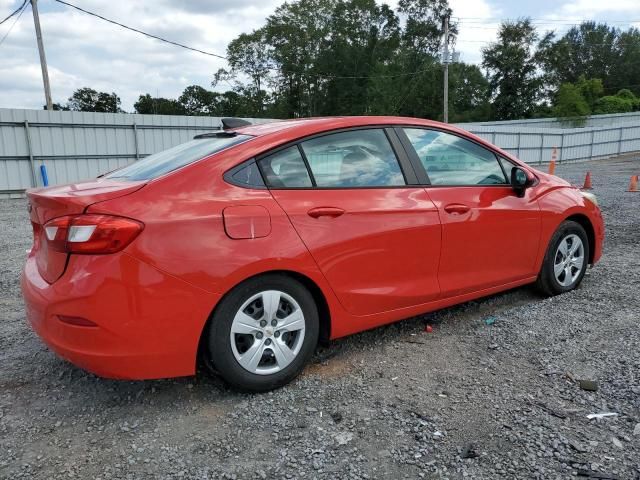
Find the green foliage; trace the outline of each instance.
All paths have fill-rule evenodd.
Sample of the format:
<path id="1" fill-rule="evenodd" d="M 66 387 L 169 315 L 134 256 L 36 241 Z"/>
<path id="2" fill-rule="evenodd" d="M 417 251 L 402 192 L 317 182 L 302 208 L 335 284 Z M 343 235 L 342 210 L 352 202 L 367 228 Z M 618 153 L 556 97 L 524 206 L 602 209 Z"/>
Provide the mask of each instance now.
<path id="1" fill-rule="evenodd" d="M 584 75 L 580 75 L 576 84 L 577 88 L 589 107 L 589 111 L 593 109 L 597 100 L 603 95 L 604 90 L 602 80 L 598 78 L 586 79 Z"/>
<path id="2" fill-rule="evenodd" d="M 185 115 L 186 111 L 182 105 L 176 100 L 157 97 L 153 97 L 149 94 L 140 95 L 138 101 L 134 104 L 135 112 L 142 114 L 173 115 Z"/>
<path id="3" fill-rule="evenodd" d="M 623 113 L 632 111 L 633 107 L 631 103 L 623 98 L 616 96 L 605 96 L 596 101 L 594 113 L 597 114 L 602 114 Z"/>
<path id="4" fill-rule="evenodd" d="M 535 56 L 535 44 L 538 38 L 535 29 L 528 18 L 514 22 L 506 22 L 501 25 L 497 42 L 483 49 L 483 60 L 482 64 L 489 72 L 489 89 L 493 102 L 494 117 L 504 120 L 533 117 L 536 104 L 541 95 L 542 84 L 537 72 L 537 64 Z"/>
<path id="5" fill-rule="evenodd" d="M 395 9 L 377 0 L 296 0 L 282 3 L 266 20 L 262 27 L 240 35 L 229 43 L 227 50 L 228 67 L 214 73 L 210 88 L 194 85 L 188 86 L 177 99 L 156 98 L 147 93 L 140 96 L 135 104 L 136 113 L 289 118 L 331 115 L 397 115 L 441 119 L 443 108 L 443 67 L 440 56 L 443 38 L 443 19 L 452 13 L 447 0 L 399 0 Z M 625 31 L 603 24 L 585 22 L 558 38 L 554 32 L 546 32 L 541 38 L 528 18 L 501 24 L 497 41 L 483 49 L 482 71 L 476 64 L 452 63 L 449 67 L 449 117 L 452 122 L 495 120 L 557 116 L 576 125 L 591 113 L 612 113 L 640 110 L 640 30 L 633 28 Z M 83 88 L 76 91 L 66 105 L 56 104 L 54 108 L 88 111 L 121 111 L 118 95 Z M 459 27 L 453 22 L 448 41 L 453 46 Z M 617 91 L 616 95 L 602 95 Z"/>
<path id="6" fill-rule="evenodd" d="M 73 111 L 92 112 L 103 112 L 118 113 L 124 111 L 120 108 L 121 100 L 115 93 L 100 92 L 88 87 L 77 89 L 68 100 L 66 108 Z"/>
<path id="7" fill-rule="evenodd" d="M 599 114 L 625 113 L 640 109 L 640 99 L 635 96 L 629 89 L 621 89 L 615 96 L 606 96 L 599 98 L 595 105 L 594 113 Z"/>
<path id="8" fill-rule="evenodd" d="M 632 28 L 624 32 L 617 28 L 593 22 L 585 22 L 580 25 L 573 27 L 558 40 L 552 31 L 544 36 L 538 47 L 538 59 L 545 83 L 551 89 L 557 89 L 561 83 L 574 83 L 579 82 L 580 77 L 596 79 L 601 79 L 605 90 L 614 91 L 628 86 L 636 95 L 640 94 L 640 29 Z"/>
<path id="9" fill-rule="evenodd" d="M 576 126 L 584 125 L 586 118 L 590 113 L 590 107 L 578 86 L 570 83 L 562 84 L 558 92 L 553 112 L 556 117 L 563 119 L 564 122 Z"/>

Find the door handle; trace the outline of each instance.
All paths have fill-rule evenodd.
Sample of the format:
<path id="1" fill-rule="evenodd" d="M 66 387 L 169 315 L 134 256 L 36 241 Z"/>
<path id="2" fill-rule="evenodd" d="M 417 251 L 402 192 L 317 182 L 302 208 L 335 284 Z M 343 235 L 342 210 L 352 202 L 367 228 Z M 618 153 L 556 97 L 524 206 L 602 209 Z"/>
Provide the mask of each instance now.
<path id="1" fill-rule="evenodd" d="M 335 207 L 318 207 L 312 209 L 308 211 L 308 215 L 314 218 L 325 217 L 331 217 L 333 218 L 338 217 L 345 213 L 345 210 Z"/>
<path id="2" fill-rule="evenodd" d="M 466 205 L 460 204 L 449 204 L 444 207 L 445 212 L 452 214 L 462 214 L 466 213 L 470 211 L 470 207 Z"/>

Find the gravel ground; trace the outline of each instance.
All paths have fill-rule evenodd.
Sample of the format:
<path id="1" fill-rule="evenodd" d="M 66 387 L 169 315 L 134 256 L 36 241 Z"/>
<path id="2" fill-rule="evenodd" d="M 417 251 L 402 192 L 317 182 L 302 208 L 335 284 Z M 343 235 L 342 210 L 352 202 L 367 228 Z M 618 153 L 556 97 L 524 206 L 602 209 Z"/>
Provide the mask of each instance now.
<path id="1" fill-rule="evenodd" d="M 640 304 L 640 194 L 625 193 L 631 173 L 639 173 L 640 157 L 560 166 L 556 173 L 579 184 L 590 169 L 608 228 L 604 259 L 588 273 L 579 290 L 551 299 L 543 299 L 530 288 L 522 288 L 347 338 L 320 350 L 299 380 L 277 392 L 248 396 L 228 390 L 219 380 L 208 375 L 172 380 L 137 382 L 103 381 L 53 356 L 25 324 L 18 278 L 31 237 L 24 200 L 0 201 L 0 478 L 111 478 L 134 479 L 177 478 L 439 478 L 517 478 L 564 479 L 574 477 L 640 479 L 640 332 L 637 324 Z M 596 380 L 599 388 L 594 393 L 580 389 L 579 380 Z M 588 420 L 588 413 L 613 412 L 618 416 Z M 425 322 L 433 325 L 433 333 L 424 333 Z"/>

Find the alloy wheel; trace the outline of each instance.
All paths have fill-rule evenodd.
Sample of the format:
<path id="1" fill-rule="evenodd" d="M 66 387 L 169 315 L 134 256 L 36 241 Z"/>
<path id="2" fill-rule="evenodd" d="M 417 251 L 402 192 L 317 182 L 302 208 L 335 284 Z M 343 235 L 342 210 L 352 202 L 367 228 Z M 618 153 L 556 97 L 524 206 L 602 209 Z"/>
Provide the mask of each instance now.
<path id="1" fill-rule="evenodd" d="M 240 365 L 246 370 L 254 374 L 267 375 L 278 372 L 285 368 L 296 358 L 303 344 L 305 332 L 305 320 L 303 312 L 297 301 L 287 293 L 277 290 L 267 290 L 255 294 L 245 301 L 236 313 L 231 326 L 230 339 L 233 354 Z"/>
<path id="2" fill-rule="evenodd" d="M 585 255 L 583 242 L 578 235 L 570 234 L 563 238 L 557 248 L 554 261 L 554 275 L 559 284 L 564 287 L 568 287 L 575 283 L 579 277 L 583 268 L 585 260 Z"/>

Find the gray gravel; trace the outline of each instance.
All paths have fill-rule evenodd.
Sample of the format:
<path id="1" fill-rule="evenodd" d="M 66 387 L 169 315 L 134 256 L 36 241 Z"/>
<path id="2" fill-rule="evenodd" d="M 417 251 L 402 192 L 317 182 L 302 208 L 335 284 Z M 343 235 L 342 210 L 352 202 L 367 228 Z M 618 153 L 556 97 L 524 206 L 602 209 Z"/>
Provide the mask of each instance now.
<path id="1" fill-rule="evenodd" d="M 71 366 L 50 353 L 25 324 L 18 277 L 31 236 L 24 200 L 0 201 L 0 478 L 143 478 L 394 478 L 517 478 L 564 479 L 574 477 L 640 479 L 640 242 L 640 194 L 625 193 L 631 173 L 640 173 L 640 157 L 561 166 L 556 173 L 579 184 L 590 169 L 608 228 L 604 260 L 589 272 L 580 290 L 552 299 L 541 298 L 531 288 L 523 288 L 350 337 L 320 350 L 300 379 L 277 392 L 250 396 L 229 391 L 220 381 L 205 374 L 177 380 L 126 382 L 103 380 Z M 597 381 L 597 391 L 581 390 L 579 380 Z M 589 420 L 587 414 L 613 412 L 618 416 Z M 424 333 L 425 321 L 433 325 L 433 333 Z"/>

